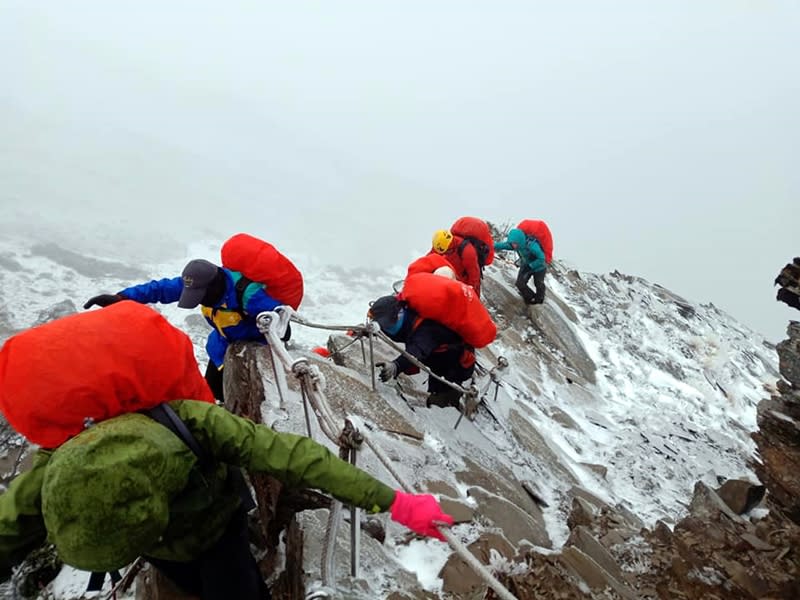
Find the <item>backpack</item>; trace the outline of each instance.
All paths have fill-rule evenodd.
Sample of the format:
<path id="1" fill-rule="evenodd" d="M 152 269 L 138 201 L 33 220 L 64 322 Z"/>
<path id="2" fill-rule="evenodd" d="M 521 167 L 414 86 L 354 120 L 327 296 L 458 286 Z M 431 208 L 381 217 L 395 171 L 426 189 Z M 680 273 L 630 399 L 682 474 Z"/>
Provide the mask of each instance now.
<path id="1" fill-rule="evenodd" d="M 473 217 L 461 217 L 452 224 L 450 231 L 454 234 L 463 238 L 482 242 L 480 250 L 476 244 L 476 250 L 484 252 L 485 260 L 481 267 L 492 264 L 494 257 L 493 239 L 488 224 L 483 220 Z"/>
<path id="2" fill-rule="evenodd" d="M 398 296 L 398 300 L 405 302 L 423 318 L 435 321 L 449 328 L 459 335 L 465 343 L 476 348 L 484 347 L 496 338 L 497 328 L 487 310 L 478 297 L 473 288 L 461 282 L 429 273 L 421 272 L 407 276 L 401 292 Z"/>
<path id="3" fill-rule="evenodd" d="M 0 410 L 13 428 L 31 442 L 45 448 L 56 448 L 94 423 L 130 412 L 141 411 L 175 399 L 190 399 L 214 402 L 213 395 L 199 369 L 191 340 L 151 307 L 132 301 L 121 301 L 105 308 L 67 316 L 24 331 L 9 338 L 0 350 Z"/>
<path id="4" fill-rule="evenodd" d="M 478 262 L 482 276 L 484 267 L 488 264 L 487 261 L 491 262 L 489 259 L 491 255 L 493 261 L 493 245 L 491 246 L 487 245 L 483 240 L 473 237 L 464 237 L 463 240 L 456 250 L 461 257 L 464 249 L 467 244 L 472 244 L 476 251 L 478 258 Z"/>
<path id="5" fill-rule="evenodd" d="M 545 222 L 540 220 L 522 220 L 516 227 L 524 232 L 527 236 L 534 237 L 539 243 L 545 255 L 545 260 L 548 265 L 552 262 L 553 246 L 553 242 L 552 235 L 549 228 Z"/>
<path id="6" fill-rule="evenodd" d="M 228 239 L 221 248 L 221 263 L 224 268 L 241 273 L 242 277 L 236 287 L 238 304 L 242 307 L 242 296 L 246 287 L 251 283 L 257 283 L 263 285 L 266 292 L 275 299 L 297 310 L 303 298 L 304 286 L 302 275 L 293 263 L 270 244 L 253 236 L 240 232 Z"/>
<path id="7" fill-rule="evenodd" d="M 413 274 L 422 272 L 431 273 L 442 267 L 450 267 L 450 263 L 443 255 L 432 252 L 410 263 L 407 270 L 406 278 Z"/>

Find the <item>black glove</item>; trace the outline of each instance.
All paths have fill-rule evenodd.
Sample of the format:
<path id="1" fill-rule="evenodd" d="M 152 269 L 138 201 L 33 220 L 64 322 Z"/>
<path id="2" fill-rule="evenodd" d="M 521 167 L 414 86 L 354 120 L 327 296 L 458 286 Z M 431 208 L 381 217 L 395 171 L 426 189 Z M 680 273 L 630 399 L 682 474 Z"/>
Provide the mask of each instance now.
<path id="1" fill-rule="evenodd" d="M 102 307 L 105 307 L 125 299 L 124 297 L 118 294 L 101 294 L 91 298 L 84 304 L 83 308 L 87 309 L 95 305 Z"/>
<path id="2" fill-rule="evenodd" d="M 380 368 L 379 379 L 383 382 L 387 382 L 392 379 L 396 377 L 398 373 L 398 369 L 397 365 L 393 361 L 388 363 L 377 363 L 376 366 Z"/>

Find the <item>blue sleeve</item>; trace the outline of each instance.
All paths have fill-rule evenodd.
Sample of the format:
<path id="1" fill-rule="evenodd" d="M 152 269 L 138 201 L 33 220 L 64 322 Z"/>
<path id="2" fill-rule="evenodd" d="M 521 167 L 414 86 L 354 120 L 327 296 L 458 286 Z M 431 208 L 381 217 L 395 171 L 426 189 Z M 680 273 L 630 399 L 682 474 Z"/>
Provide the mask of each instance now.
<path id="1" fill-rule="evenodd" d="M 513 250 L 513 248 L 510 243 L 511 242 L 505 241 L 503 242 L 495 242 L 494 245 L 494 250 L 497 251 L 504 251 Z"/>
<path id="2" fill-rule="evenodd" d="M 534 272 L 540 271 L 546 267 L 545 255 L 538 241 L 536 240 L 531 240 L 527 245 L 527 249 L 530 255 L 527 260 L 530 269 Z"/>
<path id="3" fill-rule="evenodd" d="M 156 303 L 169 304 L 177 302 L 179 300 L 183 287 L 183 283 L 181 277 L 170 278 L 166 278 L 126 288 L 117 293 L 128 299 L 141 303 Z"/>
<path id="4" fill-rule="evenodd" d="M 263 312 L 268 311 L 272 311 L 278 306 L 283 304 L 268 294 L 260 284 L 250 284 L 245 291 L 242 298 L 245 313 L 254 317 Z"/>

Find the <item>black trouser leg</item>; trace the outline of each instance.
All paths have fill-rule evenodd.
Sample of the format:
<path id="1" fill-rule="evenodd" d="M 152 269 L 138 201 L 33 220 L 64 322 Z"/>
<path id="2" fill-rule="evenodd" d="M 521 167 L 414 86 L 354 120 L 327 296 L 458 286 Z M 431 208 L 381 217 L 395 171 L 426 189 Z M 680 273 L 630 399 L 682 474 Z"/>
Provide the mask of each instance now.
<path id="1" fill-rule="evenodd" d="M 527 284 L 529 280 L 534 274 L 526 264 L 523 264 L 520 268 L 516 282 L 516 286 L 520 293 L 523 299 L 527 303 L 531 303 L 536 295 L 534 293 Z"/>
<path id="2" fill-rule="evenodd" d="M 217 368 L 211 360 L 209 360 L 205 374 L 205 378 L 215 398 L 220 401 L 224 401 L 223 382 L 223 370 Z"/>
<path id="3" fill-rule="evenodd" d="M 546 289 L 544 282 L 545 277 L 546 273 L 546 269 L 533 273 L 533 279 L 536 290 L 535 295 L 533 302 L 538 304 L 543 302 L 545 297 Z"/>
<path id="4" fill-rule="evenodd" d="M 203 600 L 263 600 L 271 597 L 262 577 L 257 564 L 250 551 L 248 535 L 246 513 L 240 509 L 233 516 L 224 534 L 217 543 L 193 561 L 182 563 L 147 557 L 148 561 L 177 585 L 185 592 L 199 596 Z"/>
<path id="5" fill-rule="evenodd" d="M 471 377 L 474 371 L 474 363 L 467 367 L 462 366 L 460 359 L 464 348 L 458 348 L 439 353 L 433 353 L 429 358 L 427 364 L 433 372 L 453 383 L 460 384 Z M 459 408 L 460 392 L 441 382 L 433 377 L 429 377 L 428 384 L 429 397 L 426 402 L 426 407 L 434 406 Z"/>

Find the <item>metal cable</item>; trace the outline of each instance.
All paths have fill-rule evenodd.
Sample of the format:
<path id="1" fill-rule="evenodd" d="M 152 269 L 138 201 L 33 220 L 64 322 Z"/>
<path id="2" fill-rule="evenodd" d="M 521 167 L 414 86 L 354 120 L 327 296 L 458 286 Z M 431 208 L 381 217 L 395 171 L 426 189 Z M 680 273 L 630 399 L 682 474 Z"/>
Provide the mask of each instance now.
<path id="1" fill-rule="evenodd" d="M 439 530 L 453 549 L 495 592 L 501 600 L 518 600 L 499 580 L 497 580 L 492 574 L 461 542 L 448 528 L 440 526 Z M 404 490 L 409 493 L 415 493 L 414 488 L 399 473 L 391 463 L 389 458 L 370 436 L 362 433 L 364 441 Z M 360 420 L 351 416 L 350 419 L 359 432 L 367 431 L 363 424 L 359 427 Z"/>
<path id="2" fill-rule="evenodd" d="M 323 380 L 316 366 L 310 365 L 306 359 L 293 360 L 286 350 L 281 346 L 278 331 L 279 320 L 273 318 L 270 313 L 260 313 L 257 319 L 259 329 L 266 337 L 285 369 L 293 373 L 304 383 L 309 383 L 306 391 L 325 435 L 338 445 L 341 441 L 335 432 L 334 417 L 327 403 L 323 390 Z M 515 596 L 497 580 L 487 568 L 477 560 L 448 528 L 440 527 L 439 531 L 457 554 L 492 588 L 501 600 L 518 600 Z M 371 437 L 365 434 L 366 429 L 357 417 L 349 416 L 348 420 L 387 470 L 407 493 L 415 493 L 414 488 L 402 477 L 386 454 Z M 474 384 L 470 389 L 466 389 L 436 375 L 414 357 L 407 353 L 380 331 L 376 331 L 371 322 L 368 326 L 360 326 L 361 330 L 371 336 L 376 335 L 409 358 L 412 363 L 424 370 L 440 381 L 465 394 L 477 395 L 478 391 Z M 335 546 L 335 531 L 326 545 L 326 553 L 322 566 L 324 583 L 327 577 L 333 577 L 333 563 L 332 550 L 327 557 L 327 549 Z M 335 500 L 328 518 L 330 526 L 326 537 L 337 526 L 342 504 Z M 350 327 L 332 327 L 309 324 L 292 312 L 289 312 L 291 320 L 307 326 L 338 330 L 344 329 L 355 330 Z"/>

